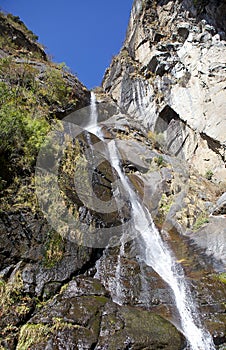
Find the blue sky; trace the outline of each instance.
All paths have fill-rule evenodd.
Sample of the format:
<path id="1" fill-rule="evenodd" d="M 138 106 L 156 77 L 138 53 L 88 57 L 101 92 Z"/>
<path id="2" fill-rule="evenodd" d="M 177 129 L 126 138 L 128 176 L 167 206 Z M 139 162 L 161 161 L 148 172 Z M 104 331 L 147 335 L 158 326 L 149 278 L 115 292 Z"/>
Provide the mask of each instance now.
<path id="1" fill-rule="evenodd" d="M 130 12 L 133 0 L 66 0 L 62 1 L 58 0 L 0 0 L 0 7 L 4 10 L 19 16 L 32 31 L 39 36 L 39 41 L 46 47 L 48 52 L 56 62 L 65 62 L 86 86 L 90 88 L 100 85 L 105 70 L 109 65 L 113 55 L 117 54 L 121 47 L 124 40 Z"/>

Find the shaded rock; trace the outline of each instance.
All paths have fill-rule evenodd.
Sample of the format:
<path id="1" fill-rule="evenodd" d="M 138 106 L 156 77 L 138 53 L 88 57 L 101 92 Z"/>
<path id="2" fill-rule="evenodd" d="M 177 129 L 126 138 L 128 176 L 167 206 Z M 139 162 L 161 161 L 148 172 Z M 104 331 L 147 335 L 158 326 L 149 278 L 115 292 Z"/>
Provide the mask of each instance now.
<path id="1" fill-rule="evenodd" d="M 213 210 L 212 214 L 215 215 L 225 215 L 226 213 L 226 191 L 218 200 L 216 204 L 216 206 Z"/>
<path id="2" fill-rule="evenodd" d="M 169 146 L 167 150 L 194 165 L 202 175 L 209 169 L 213 169 L 217 180 L 223 181 L 226 175 L 224 164 L 224 148 L 225 112 L 225 61 L 225 35 L 215 34 L 221 32 L 225 25 L 219 12 L 221 7 L 225 14 L 225 2 L 221 0 L 217 4 L 213 1 L 198 3 L 194 7 L 194 1 L 190 0 L 163 2 L 158 0 L 155 5 L 147 1 L 142 2 L 137 0 L 133 4 L 125 42 L 120 54 L 115 57 L 105 75 L 103 82 L 103 88 L 118 104 L 122 109 L 130 115 L 132 120 L 136 120 L 152 131 L 163 132 Z M 165 120 L 163 124 L 159 122 L 159 116 L 166 106 L 171 108 L 177 116 L 177 121 Z M 218 143 L 218 148 L 211 147 L 205 136 Z M 159 31 L 163 35 L 160 42 L 156 42 L 155 38 Z M 121 57 L 126 49 L 127 54 L 122 61 Z M 133 72 L 128 71 L 127 66 L 133 66 Z"/>
<path id="3" fill-rule="evenodd" d="M 20 262 L 21 262 L 20 270 L 22 275 L 23 285 L 24 292 L 34 294 L 40 296 L 44 292 L 48 297 L 53 295 L 60 287 L 64 281 L 69 279 L 71 275 L 76 274 L 86 266 L 90 268 L 89 261 L 95 263 L 94 250 L 90 248 L 79 246 L 69 240 L 64 239 L 50 228 L 42 217 L 35 218 L 31 213 L 13 213 L 9 215 L 1 213 L 1 235 L 2 239 L 0 261 L 2 268 L 8 269 Z"/>
<path id="4" fill-rule="evenodd" d="M 159 348 L 164 349 L 183 349 L 185 345 L 183 337 L 176 329 L 165 320 L 159 316 L 156 315 L 149 312 L 130 307 L 119 307 L 111 303 L 107 303 L 105 308 L 105 312 L 102 318 L 100 334 L 99 340 L 96 346 L 95 350 L 107 349 L 111 350 L 120 349 L 141 349 L 146 348 L 155 350 Z"/>
<path id="5" fill-rule="evenodd" d="M 159 316 L 149 312 L 130 307 L 120 307 L 109 300 L 106 296 L 106 292 L 98 281 L 85 278 L 81 276 L 69 284 L 64 291 L 43 307 L 43 309 L 30 319 L 28 323 L 23 326 L 20 332 L 17 349 L 28 346 L 29 343 L 29 349 L 52 349 L 69 346 L 74 349 L 117 349 L 115 348 L 125 349 L 131 346 L 131 349 L 140 349 L 145 346 L 152 349 L 162 348 L 176 350 L 182 349 L 185 344 L 183 336 L 178 332 L 174 326 Z"/>
<path id="6" fill-rule="evenodd" d="M 203 248 L 208 256 L 212 256 L 223 263 L 225 266 L 226 262 L 226 218 L 220 217 L 219 218 L 211 217 L 209 223 L 205 227 L 201 229 L 197 232 L 189 236 L 194 240 L 194 243 Z"/>
<path id="7" fill-rule="evenodd" d="M 187 23 L 182 24 L 178 25 L 178 31 L 177 31 L 179 36 L 180 36 L 183 41 L 184 41 L 188 38 L 189 32 L 189 24 Z"/>

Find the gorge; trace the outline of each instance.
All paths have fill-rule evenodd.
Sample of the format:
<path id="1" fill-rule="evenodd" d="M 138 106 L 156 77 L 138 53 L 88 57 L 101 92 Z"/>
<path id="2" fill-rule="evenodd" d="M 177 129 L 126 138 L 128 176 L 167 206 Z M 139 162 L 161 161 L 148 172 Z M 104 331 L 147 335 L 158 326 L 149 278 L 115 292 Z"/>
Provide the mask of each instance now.
<path id="1" fill-rule="evenodd" d="M 221 350 L 226 349 L 226 275 L 225 271 L 226 255 L 226 181 L 225 155 L 226 105 L 225 19 L 226 1 L 160 0 L 134 0 L 125 41 L 121 50 L 105 73 L 102 86 L 90 92 L 71 73 L 49 61 L 41 47 L 22 24 L 12 16 L 1 14 L 0 25 L 2 44 L 0 51 L 1 97 L 1 137 L 0 158 L 3 166 L 1 171 L 0 250 L 0 264 L 1 328 L 0 349 L 49 349 L 114 350 L 118 349 Z"/>

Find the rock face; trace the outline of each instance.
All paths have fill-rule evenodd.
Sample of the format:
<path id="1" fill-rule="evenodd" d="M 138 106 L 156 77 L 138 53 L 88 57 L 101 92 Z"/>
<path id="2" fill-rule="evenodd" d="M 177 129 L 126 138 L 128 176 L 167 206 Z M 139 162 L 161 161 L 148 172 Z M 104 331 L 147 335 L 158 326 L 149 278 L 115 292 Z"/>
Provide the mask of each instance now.
<path id="1" fill-rule="evenodd" d="M 166 148 L 171 153 L 189 161 L 203 174 L 210 170 L 214 173 L 214 177 L 219 180 L 224 180 L 226 175 L 224 166 L 225 156 L 225 135 L 226 125 L 225 114 L 226 110 L 225 105 L 226 92 L 225 87 L 226 76 L 225 71 L 226 64 L 225 59 L 226 46 L 225 39 L 225 1 L 214 2 L 216 1 L 196 2 L 191 0 L 165 1 L 146 1 L 136 0 L 133 5 L 131 16 L 124 45 L 118 56 L 114 58 L 110 67 L 106 72 L 103 82 L 103 88 L 124 110 L 150 130 L 163 135 Z"/>
<path id="2" fill-rule="evenodd" d="M 3 42 L 2 53 L 1 51 L 1 56 L 7 55 L 9 48 L 10 44 L 8 43 L 13 43 L 14 49 L 20 50 L 24 53 L 28 53 L 28 52 L 32 53 L 42 59 L 48 61 L 47 56 L 42 46 L 39 44 L 37 42 L 38 37 L 28 29 L 20 19 L 19 17 L 10 14 L 6 15 L 1 12 L 0 15 L 0 30 Z"/>
<path id="3" fill-rule="evenodd" d="M 37 42 L 38 38 L 35 34 L 30 31 L 20 19 L 19 17 L 8 14 L 7 15 L 0 11 L 0 27 L 1 39 L 0 58 L 8 59 L 12 59 L 11 64 L 12 68 L 17 69 L 21 71 L 25 69 L 29 72 L 36 71 L 36 79 L 40 80 L 42 85 L 45 81 L 46 77 L 45 76 L 51 69 L 55 72 L 61 67 L 53 64 L 49 59 L 42 45 Z M 68 99 L 68 104 L 63 106 L 60 102 L 54 101 L 49 101 L 54 112 L 57 117 L 62 117 L 77 109 L 88 105 L 90 101 L 90 93 L 82 83 L 72 74 L 64 70 L 62 76 L 65 83 L 65 89 L 70 88 L 71 98 L 70 104 Z M 1 68 L 1 80 L 5 81 L 2 76 L 3 71 Z M 12 71 L 11 73 L 12 77 L 14 74 Z"/>
<path id="4" fill-rule="evenodd" d="M 213 215 L 217 215 L 220 214 L 225 215 L 226 213 L 226 191 L 218 200 L 216 204 L 216 207 L 214 208 Z"/>
<path id="5" fill-rule="evenodd" d="M 107 293 L 98 280 L 85 278 L 81 276 L 69 283 L 65 290 L 44 307 L 41 312 L 37 313 L 21 330 L 17 347 L 18 350 L 29 346 L 29 349 L 56 349 L 63 348 L 95 350 L 107 349 L 112 350 L 118 349 L 122 350 L 131 349 L 158 349 L 180 350 L 184 348 L 185 342 L 183 336 L 178 332 L 174 326 L 159 316 L 148 312 L 131 307 L 121 307 L 111 301 Z"/>
<path id="6" fill-rule="evenodd" d="M 124 350 L 160 349 L 179 350 L 190 348 L 180 331 L 182 325 L 172 290 L 148 262 L 144 262 L 142 251 L 148 247 L 135 233 L 131 199 L 120 180 L 107 145 L 113 140 L 117 147 L 120 165 L 134 191 L 133 199 L 140 197 L 140 205 L 150 212 L 165 248 L 170 250 L 177 269 L 187 281 L 193 299 L 198 306 L 201 322 L 209 331 L 218 350 L 224 349 L 226 343 L 225 276 L 226 249 L 225 212 L 225 188 L 222 180 L 225 173 L 223 165 L 224 158 L 225 38 L 225 4 L 221 1 L 147 1 L 135 0 L 124 46 L 106 73 L 103 84 L 104 90 L 100 88 L 96 91 L 98 122 L 102 130 L 101 139 L 83 128 L 90 120 L 94 105 L 69 113 L 90 103 L 90 92 L 68 71 L 49 62 L 44 52 L 34 36 L 17 17 L 0 15 L 0 26 L 9 47 L 0 49 L 1 86 L 8 110 L 0 109 L 2 121 L 14 112 L 8 86 L 14 91 L 19 85 L 14 102 L 21 112 L 34 110 L 51 123 L 53 115 L 60 119 L 70 113 L 62 122 L 48 125 L 59 143 L 44 143 L 36 161 L 36 174 L 31 156 L 27 151 L 37 138 L 20 138 L 20 147 L 17 154 L 0 147 L 0 160 L 12 170 L 1 173 L 0 242 L 0 348 L 15 350 L 33 349 Z M 25 114 L 26 119 L 19 119 L 21 125 L 33 122 L 32 116 Z M 200 175 L 191 165 L 195 166 L 204 176 Z M 15 35 L 15 45 L 11 44 Z M 10 173 L 13 177 L 7 182 Z"/>

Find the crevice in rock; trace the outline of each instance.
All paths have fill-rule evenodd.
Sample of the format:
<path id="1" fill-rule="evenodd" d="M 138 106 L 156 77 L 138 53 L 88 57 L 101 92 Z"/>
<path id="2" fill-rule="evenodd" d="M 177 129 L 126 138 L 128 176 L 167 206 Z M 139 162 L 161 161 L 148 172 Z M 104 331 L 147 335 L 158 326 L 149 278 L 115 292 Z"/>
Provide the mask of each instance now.
<path id="1" fill-rule="evenodd" d="M 209 148 L 215 153 L 220 156 L 223 161 L 225 161 L 224 158 L 225 157 L 221 154 L 220 149 L 222 149 L 222 147 L 219 141 L 215 140 L 209 136 L 204 133 L 201 133 L 200 135 L 202 138 L 203 139 L 207 142 Z"/>
<path id="2" fill-rule="evenodd" d="M 55 295 L 59 292 L 63 285 L 64 285 L 70 282 L 73 278 L 78 276 L 81 275 L 85 275 L 89 270 L 90 272 L 89 276 L 93 277 L 95 273 L 94 270 L 92 273 L 91 270 L 95 268 L 95 263 L 96 265 L 97 260 L 99 260 L 103 254 L 104 249 L 98 248 L 93 250 L 90 256 L 90 260 L 84 264 L 81 268 L 73 272 L 68 278 L 63 281 L 51 281 L 51 283 L 53 282 L 57 282 L 61 283 L 55 294 Z M 52 298 L 53 297 L 49 298 L 52 299 Z"/>
<path id="3" fill-rule="evenodd" d="M 169 123 L 173 120 L 180 120 L 179 115 L 168 105 L 166 105 L 159 114 L 155 124 L 154 131 L 158 133 L 162 133 L 167 130 Z"/>
<path id="4" fill-rule="evenodd" d="M 179 154 L 182 150 L 184 146 L 186 141 L 187 141 L 188 137 L 188 136 L 187 134 L 183 141 L 177 152 L 173 155 L 178 156 Z"/>
<path id="5" fill-rule="evenodd" d="M 149 41 L 149 38 L 144 38 L 146 39 L 142 40 L 136 48 L 136 50 L 146 43 L 147 42 Z"/>

